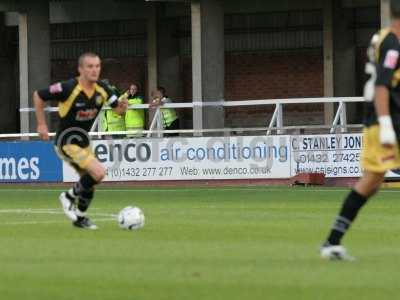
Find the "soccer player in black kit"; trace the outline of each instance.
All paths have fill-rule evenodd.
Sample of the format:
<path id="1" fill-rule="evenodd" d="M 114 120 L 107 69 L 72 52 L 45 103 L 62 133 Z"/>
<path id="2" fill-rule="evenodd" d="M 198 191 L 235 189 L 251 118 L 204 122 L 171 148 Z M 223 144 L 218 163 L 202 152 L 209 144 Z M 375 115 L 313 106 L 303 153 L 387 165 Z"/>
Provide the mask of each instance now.
<path id="1" fill-rule="evenodd" d="M 128 103 L 126 99 L 118 99 L 110 87 L 99 80 L 101 68 L 101 62 L 99 56 L 93 53 L 84 53 L 79 58 L 78 65 L 79 77 L 56 83 L 45 89 L 35 91 L 33 95 L 34 106 L 36 110 L 37 130 L 41 139 L 49 141 L 48 129 L 45 118 L 44 109 L 47 101 L 58 101 L 60 121 L 55 140 L 55 149 L 60 158 L 68 162 L 80 175 L 80 180 L 74 184 L 72 188 L 61 194 L 59 198 L 66 216 L 72 220 L 74 226 L 86 229 L 97 229 L 96 225 L 92 223 L 86 214 L 94 195 L 94 187 L 104 179 L 105 169 L 95 157 L 90 148 L 90 141 L 88 133 L 101 109 L 104 104 L 109 104 L 115 112 L 121 114 L 125 113 Z"/>
<path id="2" fill-rule="evenodd" d="M 363 135 L 363 146 L 361 160 L 363 174 L 346 198 L 327 238 L 319 251 L 322 258 L 333 260 L 352 260 L 353 258 L 347 254 L 346 250 L 341 244 L 341 240 L 355 219 L 361 208 L 366 204 L 368 199 L 376 193 L 384 179 L 386 171 L 400 167 L 399 145 L 400 135 L 400 63 L 399 59 L 400 47 L 400 0 L 391 0 L 391 13 L 392 21 L 390 27 L 381 30 L 373 36 L 367 53 L 368 59 L 365 70 L 370 77 L 364 88 L 364 96 L 367 101 Z"/>

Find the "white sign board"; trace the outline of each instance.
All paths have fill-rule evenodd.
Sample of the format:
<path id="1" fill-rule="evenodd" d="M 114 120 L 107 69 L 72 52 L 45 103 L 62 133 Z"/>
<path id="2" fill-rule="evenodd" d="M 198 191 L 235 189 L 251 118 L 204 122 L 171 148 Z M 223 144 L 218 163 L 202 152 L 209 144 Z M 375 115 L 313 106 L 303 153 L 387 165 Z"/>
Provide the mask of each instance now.
<path id="1" fill-rule="evenodd" d="M 319 135 L 291 136 L 291 148 L 292 166 L 291 175 L 293 176 L 298 173 L 307 172 L 311 172 L 324 173 L 326 177 L 357 177 L 361 176 L 361 169 L 360 164 L 362 141 L 362 134 L 341 134 L 333 135 Z"/>
<path id="2" fill-rule="evenodd" d="M 163 139 L 133 139 L 92 141 L 92 148 L 98 160 L 106 167 L 107 173 L 105 181 L 134 181 L 157 180 L 190 180 L 213 179 L 257 179 L 286 178 L 290 177 L 291 164 L 290 153 L 290 136 L 231 136 L 227 137 L 209 137 L 187 138 L 182 137 Z M 65 182 L 77 181 L 78 177 L 76 173 L 68 164 L 63 163 L 63 176 Z"/>

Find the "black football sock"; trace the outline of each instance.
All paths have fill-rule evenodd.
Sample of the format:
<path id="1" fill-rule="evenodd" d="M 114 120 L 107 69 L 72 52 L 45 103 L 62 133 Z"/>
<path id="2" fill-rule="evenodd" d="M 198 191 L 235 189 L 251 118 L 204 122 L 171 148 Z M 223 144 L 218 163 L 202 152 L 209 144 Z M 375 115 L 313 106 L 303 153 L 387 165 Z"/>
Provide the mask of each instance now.
<path id="1" fill-rule="evenodd" d="M 98 183 L 92 176 L 87 173 L 83 175 L 82 175 L 79 181 L 74 185 L 73 189 L 74 195 L 75 193 L 78 197 L 78 206 L 79 212 L 84 213 L 86 212 L 93 198 L 94 192 L 94 186 Z"/>
<path id="2" fill-rule="evenodd" d="M 87 173 L 83 175 L 82 175 L 79 181 L 74 184 L 73 189 L 73 193 L 75 196 L 79 196 L 83 191 L 87 190 L 91 190 L 95 184 L 96 185 L 98 183 L 92 176 Z"/>
<path id="3" fill-rule="evenodd" d="M 363 196 L 353 189 L 348 195 L 345 200 L 339 213 L 335 220 L 330 233 L 327 240 L 326 245 L 339 245 L 342 238 L 347 231 L 350 227 L 352 223 L 355 219 L 359 211 L 367 201 L 368 197 Z"/>
<path id="4" fill-rule="evenodd" d="M 80 193 L 78 201 L 78 208 L 80 212 L 85 213 L 89 207 L 92 201 L 94 194 L 94 190 L 93 188 L 89 190 L 85 190 Z"/>
<path id="5" fill-rule="evenodd" d="M 92 187 L 98 183 L 92 176 L 86 173 L 81 177 L 79 182 L 84 190 L 90 190 Z"/>

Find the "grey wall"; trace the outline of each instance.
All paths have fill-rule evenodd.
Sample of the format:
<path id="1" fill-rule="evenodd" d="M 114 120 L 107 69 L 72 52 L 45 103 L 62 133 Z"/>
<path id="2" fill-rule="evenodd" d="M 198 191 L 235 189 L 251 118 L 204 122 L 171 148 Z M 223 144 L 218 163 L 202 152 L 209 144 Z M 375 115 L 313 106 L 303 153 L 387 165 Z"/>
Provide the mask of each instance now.
<path id="1" fill-rule="evenodd" d="M 128 20 L 104 21 L 99 21 L 72 23 L 59 23 L 51 25 L 51 38 L 52 44 L 51 55 L 52 59 L 75 59 L 83 52 L 90 50 L 95 52 L 104 58 L 130 57 L 135 56 L 146 56 L 146 19 L 142 17 L 142 19 Z"/>
<path id="2" fill-rule="evenodd" d="M 179 18 L 165 18 L 165 12 L 164 5 L 160 5 L 158 12 L 157 33 L 158 41 L 157 39 L 158 51 L 158 84 L 166 88 L 169 95 L 176 99 L 182 99 L 182 86 L 180 64 L 180 52 L 178 31 L 179 27 Z"/>

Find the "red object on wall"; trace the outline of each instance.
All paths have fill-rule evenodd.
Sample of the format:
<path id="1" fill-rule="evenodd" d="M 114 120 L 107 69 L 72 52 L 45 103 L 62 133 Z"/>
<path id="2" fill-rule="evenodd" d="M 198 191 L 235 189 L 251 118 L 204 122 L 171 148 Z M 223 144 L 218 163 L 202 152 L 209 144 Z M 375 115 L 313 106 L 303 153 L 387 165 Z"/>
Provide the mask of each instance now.
<path id="1" fill-rule="evenodd" d="M 324 185 L 325 183 L 325 174 L 323 173 L 300 173 L 295 176 L 291 178 L 291 184 L 294 185 Z"/>

